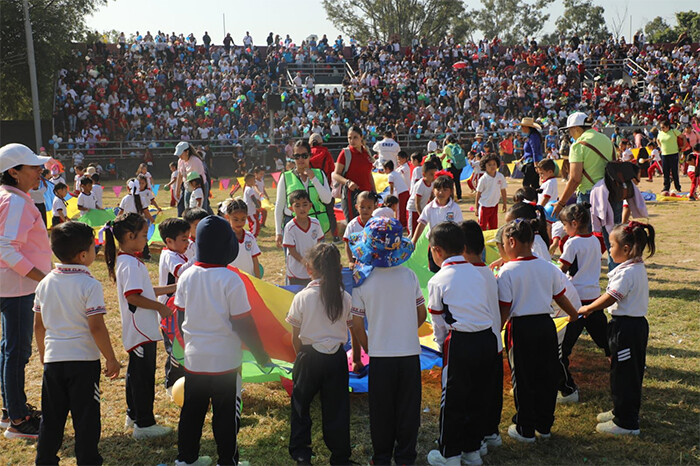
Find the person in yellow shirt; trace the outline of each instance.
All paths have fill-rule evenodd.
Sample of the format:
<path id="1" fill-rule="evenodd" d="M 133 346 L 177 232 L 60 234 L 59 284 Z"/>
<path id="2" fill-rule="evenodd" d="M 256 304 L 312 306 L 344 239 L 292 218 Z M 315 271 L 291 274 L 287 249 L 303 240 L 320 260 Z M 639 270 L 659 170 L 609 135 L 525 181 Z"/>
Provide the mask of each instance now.
<path id="1" fill-rule="evenodd" d="M 662 156 L 662 164 L 664 180 L 663 189 L 663 194 L 668 195 L 672 176 L 675 189 L 678 192 L 682 191 L 679 179 L 679 148 L 677 138 L 683 134 L 678 129 L 672 129 L 669 122 L 665 120 L 660 123 L 659 127 L 659 131 L 656 139 Z"/>

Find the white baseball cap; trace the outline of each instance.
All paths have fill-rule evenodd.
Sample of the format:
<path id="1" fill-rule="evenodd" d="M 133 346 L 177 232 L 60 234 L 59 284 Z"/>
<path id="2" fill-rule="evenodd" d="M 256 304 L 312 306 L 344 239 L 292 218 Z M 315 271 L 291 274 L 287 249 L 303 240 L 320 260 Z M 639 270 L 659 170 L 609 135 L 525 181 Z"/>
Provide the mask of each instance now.
<path id="1" fill-rule="evenodd" d="M 179 157 L 186 150 L 190 148 L 189 143 L 185 141 L 182 141 L 177 144 L 174 154 L 174 155 Z"/>
<path id="2" fill-rule="evenodd" d="M 24 145 L 16 143 L 11 143 L 0 148 L 0 173 L 4 172 L 19 165 L 38 166 L 44 165 L 51 158 L 46 156 L 37 156 L 31 149 Z"/>
<path id="3" fill-rule="evenodd" d="M 586 127 L 591 126 L 589 122 L 587 122 L 588 117 L 585 113 L 581 112 L 576 112 L 569 115 L 567 119 L 567 123 L 565 127 L 558 128 L 561 130 L 565 130 L 574 127 Z"/>

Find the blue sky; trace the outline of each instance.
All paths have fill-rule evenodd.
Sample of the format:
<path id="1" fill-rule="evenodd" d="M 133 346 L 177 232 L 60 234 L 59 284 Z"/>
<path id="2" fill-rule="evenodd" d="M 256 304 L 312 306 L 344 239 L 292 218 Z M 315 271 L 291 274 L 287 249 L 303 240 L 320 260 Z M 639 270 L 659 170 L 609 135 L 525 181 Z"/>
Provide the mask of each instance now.
<path id="1" fill-rule="evenodd" d="M 138 30 L 142 33 L 149 29 L 153 34 L 159 29 L 168 33 L 172 32 L 188 34 L 192 31 L 200 41 L 204 31 L 208 31 L 214 42 L 220 44 L 224 36 L 224 14 L 226 31 L 230 33 L 238 45 L 246 31 L 250 31 L 256 44 L 263 44 L 270 31 L 281 35 L 290 34 L 294 42 L 299 42 L 311 34 L 327 34 L 330 39 L 341 33 L 328 21 L 320 0 L 262 0 L 254 1 L 230 0 L 110 0 L 109 4 L 103 7 L 87 21 L 90 28 L 100 31 L 115 29 L 129 34 Z M 633 32 L 658 15 L 666 18 L 669 23 L 674 24 L 674 11 L 698 10 L 698 0 L 594 0 L 594 3 L 602 5 L 606 8 L 606 19 L 610 28 L 610 19 L 623 13 L 627 4 L 631 13 Z M 557 1 L 550 7 L 551 19 L 546 26 L 544 32 L 553 32 L 554 20 L 563 13 L 563 1 Z M 629 16 L 622 35 L 629 36 Z M 473 0 L 466 3 L 473 8 L 481 5 Z"/>

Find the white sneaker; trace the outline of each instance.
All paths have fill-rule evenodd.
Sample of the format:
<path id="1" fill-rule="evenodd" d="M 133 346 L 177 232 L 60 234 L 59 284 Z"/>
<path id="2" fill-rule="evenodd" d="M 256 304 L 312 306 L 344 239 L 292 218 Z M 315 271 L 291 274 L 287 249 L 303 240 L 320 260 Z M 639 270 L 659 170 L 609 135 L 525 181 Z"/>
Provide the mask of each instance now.
<path id="1" fill-rule="evenodd" d="M 183 461 L 176 460 L 174 464 L 176 465 L 174 466 L 208 466 L 212 464 L 212 459 L 208 456 L 199 456 L 197 460 L 195 462 L 191 463 L 187 463 Z"/>
<path id="2" fill-rule="evenodd" d="M 597 424 L 596 429 L 597 432 L 615 435 L 640 435 L 640 429 L 636 429 L 632 430 L 623 428 L 616 425 L 613 420 L 611 420 L 606 422 Z"/>
<path id="3" fill-rule="evenodd" d="M 135 426 L 135 421 L 129 417 L 128 413 L 125 417 L 125 421 L 124 426 L 125 429 L 133 429 Z"/>
<path id="4" fill-rule="evenodd" d="M 600 413 L 597 416 L 597 421 L 600 423 L 604 423 L 610 421 L 614 419 L 613 409 L 609 411 Z"/>
<path id="5" fill-rule="evenodd" d="M 427 460 L 429 465 L 436 466 L 459 466 L 460 462 L 461 456 L 454 456 L 449 458 L 445 458 L 438 450 L 431 450 L 427 456 Z M 472 464 L 482 464 L 478 451 L 477 450 L 476 454 L 479 458 L 479 463 L 469 463 Z"/>
<path id="6" fill-rule="evenodd" d="M 501 434 L 496 433 L 485 437 L 484 436 L 484 440 L 488 446 L 489 447 L 500 447 L 502 444 L 502 439 L 500 435 Z"/>
<path id="7" fill-rule="evenodd" d="M 460 458 L 461 464 L 468 465 L 482 465 L 483 463 L 481 456 L 483 456 L 480 451 L 476 451 L 472 452 L 462 452 Z"/>
<path id="8" fill-rule="evenodd" d="M 483 440 L 482 439 L 480 446 L 479 452 L 480 456 L 486 456 L 488 453 L 488 447 L 487 443 Z"/>
<path id="9" fill-rule="evenodd" d="M 141 439 L 161 437 L 167 435 L 172 432 L 172 428 L 158 425 L 159 424 L 154 424 L 154 425 L 147 427 L 142 428 L 135 424 L 134 428 L 133 437 L 136 439 Z"/>
<path id="10" fill-rule="evenodd" d="M 568 395 L 565 396 L 560 393 L 562 392 L 557 392 L 557 398 L 556 402 L 559 404 L 574 403 L 578 403 L 579 401 L 579 391 L 577 390 L 572 393 Z"/>
<path id="11" fill-rule="evenodd" d="M 551 432 L 549 433 L 540 433 L 540 432 L 536 430 L 535 432 L 536 436 L 542 440 L 548 440 L 552 437 Z"/>
<path id="12" fill-rule="evenodd" d="M 526 437 L 520 434 L 517 430 L 516 424 L 511 424 L 508 429 L 508 435 L 512 438 L 520 442 L 525 443 L 534 443 L 537 439 L 534 437 Z"/>
<path id="13" fill-rule="evenodd" d="M 171 401 L 173 399 L 172 392 L 172 386 L 166 388 L 166 394 L 170 397 Z"/>
<path id="14" fill-rule="evenodd" d="M 510 396 L 514 396 L 514 388 L 512 388 L 509 390 L 509 394 Z"/>

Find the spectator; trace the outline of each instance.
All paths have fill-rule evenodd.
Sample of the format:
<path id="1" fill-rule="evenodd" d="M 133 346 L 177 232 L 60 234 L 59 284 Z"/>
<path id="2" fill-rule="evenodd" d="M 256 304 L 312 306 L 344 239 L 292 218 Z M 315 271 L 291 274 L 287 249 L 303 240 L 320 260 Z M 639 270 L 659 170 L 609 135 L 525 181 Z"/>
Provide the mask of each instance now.
<path id="1" fill-rule="evenodd" d="M 541 133 L 542 127 L 534 121 L 533 117 L 524 117 L 520 123 L 522 135 L 525 139 L 523 146 L 523 155 L 522 159 L 523 165 L 522 170 L 524 175 L 523 182 L 523 187 L 531 187 L 535 189 L 539 189 L 539 177 L 536 170 L 536 164 L 544 158 L 543 151 L 543 142 Z"/>
<path id="2" fill-rule="evenodd" d="M 309 138 L 309 144 L 311 147 L 310 167 L 322 170 L 327 180 L 331 180 L 335 165 L 329 150 L 323 144 L 323 137 L 319 134 L 312 134 Z M 335 242 L 339 240 L 337 228 L 337 222 L 334 211 L 335 199 L 331 196 L 330 200 L 326 205 L 326 209 L 328 216 L 331 231 Z"/>
<path id="3" fill-rule="evenodd" d="M 374 179 L 372 175 L 373 160 L 365 143 L 362 129 L 358 126 L 352 126 L 348 131 L 348 147 L 342 150 L 336 161 L 333 177 L 333 181 L 342 184 L 341 203 L 345 217 L 348 222 L 357 216 L 356 203 L 359 193 L 365 191 L 376 191 Z"/>
<path id="4" fill-rule="evenodd" d="M 203 199 L 202 204 L 202 209 L 209 210 L 209 202 L 208 175 L 203 162 L 198 152 L 193 146 L 183 141 L 177 144 L 174 155 L 179 157 L 178 164 L 178 171 L 179 175 L 176 183 L 175 192 L 180 196 L 178 204 L 178 215 L 180 217 L 189 204 L 190 198 L 192 192 L 190 185 L 187 181 L 188 175 L 193 172 L 199 174 L 202 180 Z"/>
<path id="5" fill-rule="evenodd" d="M 662 164 L 664 180 L 663 191 L 667 196 L 670 188 L 671 180 L 673 180 L 675 191 L 680 193 L 681 189 L 679 178 L 679 156 L 680 148 L 678 143 L 679 137 L 683 137 L 681 132 L 676 129 L 672 129 L 671 124 L 665 120 L 660 123 L 658 134 L 656 138 L 662 157 Z"/>

